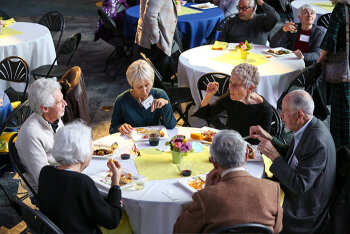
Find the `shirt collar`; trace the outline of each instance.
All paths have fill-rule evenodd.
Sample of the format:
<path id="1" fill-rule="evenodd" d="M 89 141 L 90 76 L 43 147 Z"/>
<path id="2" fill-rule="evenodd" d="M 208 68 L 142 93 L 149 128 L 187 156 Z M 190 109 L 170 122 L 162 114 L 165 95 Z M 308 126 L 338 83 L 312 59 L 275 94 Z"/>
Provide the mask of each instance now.
<path id="1" fill-rule="evenodd" d="M 52 123 L 51 123 L 47 121 L 49 125 L 51 125 L 52 128 L 55 133 L 56 133 L 56 131 L 58 127 L 59 119 L 57 119 L 57 120 Z"/>
<path id="2" fill-rule="evenodd" d="M 223 177 L 227 174 L 231 172 L 238 171 L 245 171 L 245 168 L 243 167 L 234 167 L 236 168 L 231 168 L 226 170 L 222 173 L 221 177 Z"/>

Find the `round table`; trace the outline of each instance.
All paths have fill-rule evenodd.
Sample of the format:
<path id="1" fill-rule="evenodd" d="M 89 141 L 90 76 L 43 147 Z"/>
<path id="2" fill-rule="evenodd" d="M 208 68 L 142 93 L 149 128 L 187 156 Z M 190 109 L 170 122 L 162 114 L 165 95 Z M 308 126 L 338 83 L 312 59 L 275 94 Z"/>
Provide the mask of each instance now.
<path id="1" fill-rule="evenodd" d="M 190 8 L 191 9 L 201 11 L 202 13 L 183 15 L 179 16 L 177 25 L 180 32 L 184 50 L 185 50 L 202 45 L 210 35 L 215 28 L 218 23 L 224 18 L 224 14 L 222 10 L 218 8 L 216 8 L 201 10 Z M 124 31 L 125 37 L 135 37 L 136 31 L 137 22 L 139 18 L 140 12 L 140 6 L 136 5 L 126 10 Z M 193 3 L 186 3 L 185 7 L 189 7 Z"/>
<path id="2" fill-rule="evenodd" d="M 10 56 L 18 56 L 23 58 L 28 64 L 30 70 L 36 69 L 38 67 L 43 65 L 50 64 L 55 60 L 56 54 L 54 45 L 51 34 L 47 27 L 39 24 L 33 23 L 21 22 L 17 22 L 10 25 L 9 28 L 16 30 L 19 34 L 3 37 L 2 38 L 0 32 L 0 61 Z M 23 92 L 25 84 L 9 82 L 0 80 L 0 89 L 5 90 L 9 87 L 13 88 L 17 91 Z"/>
<path id="3" fill-rule="evenodd" d="M 291 2 L 291 5 L 293 13 L 293 19 L 295 23 L 300 23 L 300 21 L 298 18 L 298 10 L 302 5 L 307 4 L 308 4 L 314 7 L 316 11 L 316 13 L 315 24 L 316 24 L 319 17 L 325 14 L 330 13 L 333 11 L 327 10 L 319 6 L 313 4 L 323 3 L 324 4 L 331 4 L 331 2 L 327 0 L 307 0 L 305 1 L 295 1 Z"/>
<path id="4" fill-rule="evenodd" d="M 134 233 L 172 233 L 174 223 L 183 210 L 192 200 L 192 193 L 179 184 L 178 179 L 173 179 L 146 181 L 144 189 L 140 191 L 128 190 L 122 190 L 122 194 L 124 207 L 127 213 Z M 107 159 L 99 159 L 93 158 L 88 167 L 82 172 L 92 177 L 97 174 L 108 170 L 106 163 Z M 264 171 L 264 164 L 262 160 L 257 162 L 247 162 L 245 166 L 248 172 L 255 177 L 261 178 Z M 118 132 L 117 134 L 109 135 L 94 142 L 94 144 L 99 144 L 110 145 L 115 142 L 120 142 L 124 140 L 133 141 L 126 136 L 121 136 Z M 188 136 L 193 128 L 188 128 L 180 127 L 172 130 L 167 130 L 170 137 L 179 134 Z M 133 160 L 129 160 L 125 161 L 121 160 L 122 167 L 138 175 L 137 169 Z M 107 195 L 109 188 L 96 183 L 97 186 L 101 193 Z M 135 143 L 139 149 L 151 147 L 146 143 Z M 161 141 L 159 146 L 164 146 L 165 141 Z M 174 197 L 169 197 L 170 193 Z"/>

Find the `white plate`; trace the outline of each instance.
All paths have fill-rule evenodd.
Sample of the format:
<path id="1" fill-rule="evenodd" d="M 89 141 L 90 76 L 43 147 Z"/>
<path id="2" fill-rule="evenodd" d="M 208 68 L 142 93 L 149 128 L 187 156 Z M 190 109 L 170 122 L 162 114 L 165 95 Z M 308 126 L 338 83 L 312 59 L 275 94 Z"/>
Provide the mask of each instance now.
<path id="1" fill-rule="evenodd" d="M 105 155 L 101 156 L 97 155 L 92 155 L 92 158 L 97 159 L 109 159 L 114 157 L 116 151 L 115 150 L 110 154 Z M 95 147 L 94 150 L 98 149 L 99 148 L 109 148 L 107 147 Z"/>
<path id="2" fill-rule="evenodd" d="M 204 175 L 198 175 L 200 176 L 196 176 L 184 179 L 179 179 L 178 182 L 185 188 L 194 193 L 195 192 L 199 191 L 195 189 L 189 185 L 189 181 L 190 182 L 196 178 L 200 177 L 201 178 L 205 181 L 206 180 L 206 176 Z"/>
<path id="3" fill-rule="evenodd" d="M 207 2 L 208 3 L 196 4 L 190 5 L 190 7 L 202 10 L 214 8 L 219 7 L 211 3 Z"/>
<path id="4" fill-rule="evenodd" d="M 257 150 L 257 145 L 250 145 L 251 148 L 253 148 L 255 154 L 254 159 L 249 159 L 249 157 L 247 161 L 260 161 L 264 160 L 262 158 L 261 152 Z"/>
<path id="5" fill-rule="evenodd" d="M 290 50 L 286 49 L 282 47 L 276 47 L 278 48 L 273 48 L 272 50 L 272 48 L 268 50 L 263 51 L 264 53 L 277 57 L 284 57 L 291 56 L 295 56 L 293 52 Z M 280 50 L 287 51 L 290 53 L 288 54 L 283 54 L 279 55 L 274 53 L 269 52 L 269 50 L 275 51 L 275 52 Z"/>
<path id="6" fill-rule="evenodd" d="M 144 131 L 148 132 L 153 130 L 158 131 L 162 130 L 163 134 L 164 132 L 164 137 L 160 137 L 160 140 L 169 138 L 169 135 L 165 127 L 161 125 L 157 125 L 159 126 L 144 127 L 136 128 L 135 127 L 132 133 L 130 134 L 132 139 L 134 142 L 141 141 L 148 141 L 148 137 L 146 138 L 143 137 L 147 134 L 139 133 L 137 133 L 137 130 L 146 130 Z"/>

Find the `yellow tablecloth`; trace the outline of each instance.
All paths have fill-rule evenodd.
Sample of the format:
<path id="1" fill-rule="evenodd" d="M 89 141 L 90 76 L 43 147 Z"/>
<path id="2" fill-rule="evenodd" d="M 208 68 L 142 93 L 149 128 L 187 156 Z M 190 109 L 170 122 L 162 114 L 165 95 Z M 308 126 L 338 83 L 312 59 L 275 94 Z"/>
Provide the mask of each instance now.
<path id="1" fill-rule="evenodd" d="M 172 163 L 172 157 L 170 152 L 164 152 L 157 150 L 153 148 L 149 148 L 140 150 L 142 156 L 135 158 L 135 163 L 139 173 L 140 174 L 148 178 L 148 180 L 157 180 L 166 179 L 181 178 L 178 167 Z M 192 161 L 192 176 L 201 174 L 206 173 L 213 169 L 213 165 L 209 161 L 209 152 L 207 147 L 205 147 L 202 153 L 190 153 L 184 157 L 184 161 Z"/>
<path id="2" fill-rule="evenodd" d="M 0 38 L 1 38 L 13 36 L 21 34 L 24 34 L 21 32 L 8 27 L 3 27 L 2 29 L 1 27 Z"/>
<path id="3" fill-rule="evenodd" d="M 259 54 L 251 53 L 249 53 L 246 59 L 242 59 L 239 52 L 235 51 L 232 52 L 230 52 L 218 57 L 211 59 L 212 60 L 218 62 L 225 63 L 233 65 L 238 65 L 242 63 L 248 63 L 257 66 L 265 63 L 269 61 L 266 59 L 264 59 L 264 56 Z"/>
<path id="4" fill-rule="evenodd" d="M 182 5 L 179 13 L 178 11 L 178 16 L 193 14 L 202 13 L 202 11 L 197 10 L 183 6 Z"/>
<path id="5" fill-rule="evenodd" d="M 317 6 L 324 9 L 328 11 L 333 11 L 334 7 L 331 2 L 320 2 L 318 3 L 311 3 L 311 5 Z"/>
<path id="6" fill-rule="evenodd" d="M 3 132 L 0 137 L 0 153 L 5 153 L 9 152 L 8 149 L 8 144 L 9 140 L 13 134 L 18 133 L 16 132 Z M 15 137 L 15 139 L 14 142 L 16 139 Z"/>

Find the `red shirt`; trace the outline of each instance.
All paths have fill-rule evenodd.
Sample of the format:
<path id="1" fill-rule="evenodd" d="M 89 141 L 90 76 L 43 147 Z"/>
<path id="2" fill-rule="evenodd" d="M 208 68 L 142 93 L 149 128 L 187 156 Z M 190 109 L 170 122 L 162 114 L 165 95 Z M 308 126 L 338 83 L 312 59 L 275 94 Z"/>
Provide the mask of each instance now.
<path id="1" fill-rule="evenodd" d="M 300 31 L 299 29 L 297 39 L 294 46 L 294 50 L 300 49 L 299 50 L 303 53 L 307 53 L 308 51 L 309 44 L 309 40 L 311 32 L 311 29 L 307 31 L 305 31 L 300 28 Z M 308 38 L 307 43 L 305 37 L 307 37 Z M 303 40 L 300 40 L 301 39 Z"/>

